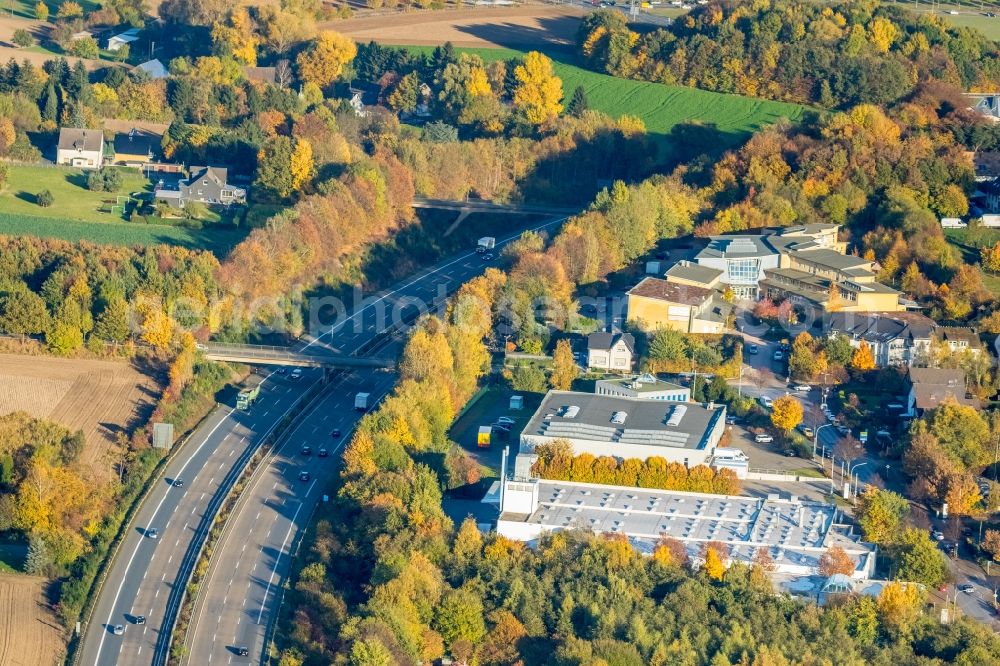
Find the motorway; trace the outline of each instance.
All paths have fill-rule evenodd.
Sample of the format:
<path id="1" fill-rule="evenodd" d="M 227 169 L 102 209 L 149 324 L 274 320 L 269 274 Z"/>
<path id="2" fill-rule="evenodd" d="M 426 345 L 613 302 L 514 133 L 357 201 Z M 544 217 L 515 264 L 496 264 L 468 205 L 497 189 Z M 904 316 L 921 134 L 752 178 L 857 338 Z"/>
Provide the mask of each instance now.
<path id="1" fill-rule="evenodd" d="M 144 501 L 119 550 L 97 600 L 91 620 L 85 628 L 77 664 L 102 666 L 108 664 L 165 664 L 171 639 L 164 627 L 177 613 L 181 595 L 200 543 L 228 489 L 261 441 L 310 384 L 320 379 L 318 370 L 306 370 L 296 385 L 289 375 L 272 374 L 265 382 L 257 404 L 249 415 L 220 406 L 195 432 Z M 442 308 L 447 295 L 492 264 L 471 250 L 420 272 L 390 290 L 364 298 L 362 303 L 316 338 L 305 337 L 304 351 L 314 346 L 349 355 L 367 349 L 387 331 L 411 321 L 414 315 Z M 320 500 L 319 485 L 303 489 L 293 484 L 299 504 L 280 543 L 290 545 Z M 247 505 L 265 508 L 277 487 L 254 485 L 231 520 L 242 525 Z M 188 664 L 205 664 L 234 653 L 226 648 L 218 641 L 193 645 L 206 653 L 190 653 Z M 355 372 L 363 385 L 390 390 L 389 373 L 375 370 Z M 279 588 L 272 584 L 261 600 L 260 620 L 271 617 Z M 215 577 L 200 587 L 205 599 L 226 601 L 229 586 L 219 595 Z M 271 568 L 276 585 L 285 579 L 290 557 L 275 558 Z M 334 420 L 316 421 L 323 410 L 311 412 L 305 421 L 311 425 L 334 426 Z M 254 640 L 251 655 L 255 663 L 262 659 L 263 640 Z M 497 241 L 496 252 L 521 235 L 523 230 Z M 251 572 L 247 581 L 232 581 L 237 590 L 255 591 L 246 584 L 255 574 Z M 237 626 L 243 621 L 235 614 L 219 621 Z M 532 229 L 554 227 L 566 218 L 556 218 Z M 336 389 L 329 392 L 353 401 L 353 394 Z M 153 526 L 160 531 L 157 539 L 150 538 L 145 530 Z M 125 627 L 124 636 L 115 635 L 112 630 L 118 623 Z M 176 489 L 168 481 L 180 477 L 185 485 Z M 134 624 L 138 614 L 146 617 L 145 625 Z M 245 539 L 258 532 L 255 520 Z M 287 464 L 274 472 L 282 478 Z M 348 421 L 344 421 L 344 436 L 348 437 Z M 282 465 L 280 455 L 272 464 Z M 347 412 L 356 421 L 357 413 Z M 218 548 L 214 558 L 222 557 Z"/>
<path id="2" fill-rule="evenodd" d="M 229 520 L 201 589 L 187 637 L 190 664 L 256 663 L 265 652 L 267 636 L 288 571 L 293 549 L 315 506 L 339 470 L 339 455 L 361 415 L 352 408 L 356 391 L 368 392 L 378 400 L 393 388 L 395 374 L 367 372 L 360 376 L 356 373 L 338 379 L 334 389 L 327 392 L 319 404 L 300 420 L 296 428 L 254 476 Z M 310 472 L 311 480 L 305 483 L 298 478 L 301 471 Z M 312 446 L 312 455 L 305 456 L 300 453 L 302 445 Z M 329 457 L 317 457 L 320 446 L 328 449 Z M 251 656 L 239 657 L 239 647 L 246 647 Z M 334 429 L 340 430 L 340 437 L 330 437 Z"/>
<path id="3" fill-rule="evenodd" d="M 206 578 L 201 583 L 197 605 L 186 642 L 188 664 L 265 663 L 268 635 L 291 564 L 291 552 L 338 468 L 340 447 L 347 442 L 360 414 L 353 410 L 354 395 L 361 390 L 379 398 L 392 390 L 396 377 L 388 372 L 355 370 L 335 385 L 320 405 L 303 417 L 286 442 L 256 475 L 230 516 L 221 546 L 215 549 Z M 404 307 L 414 307 L 421 303 L 443 306 L 442 298 L 482 271 L 488 263 L 472 251 L 425 270 L 391 291 L 372 297 L 354 320 L 342 320 L 323 335 L 310 341 L 307 346 L 322 345 L 341 352 L 355 349 L 401 317 Z M 318 446 L 329 446 L 331 456 L 322 460 L 316 456 Z M 313 454 L 307 460 L 298 452 L 304 443 L 313 447 Z M 297 475 L 306 468 L 313 475 L 308 485 L 300 481 Z M 496 251 L 520 235 L 498 239 Z M 341 429 L 341 437 L 335 440 L 328 434 L 334 429 Z M 389 356 L 393 347 L 376 352 L 381 356 Z M 248 648 L 248 656 L 238 656 L 240 647 Z M 549 227 L 561 222 L 562 218 L 544 224 Z"/>
<path id="4" fill-rule="evenodd" d="M 219 406 L 193 434 L 182 450 L 169 464 L 141 505 L 113 563 L 85 632 L 79 663 L 90 665 L 130 663 L 152 663 L 155 653 L 165 653 L 170 641 L 163 630 L 167 607 L 178 600 L 184 584 L 178 578 L 192 542 L 204 535 L 211 525 L 213 500 L 229 485 L 231 473 L 245 464 L 260 441 L 292 406 L 304 388 L 320 378 L 320 373 L 313 370 L 296 383 L 276 373 L 265 380 L 256 406 L 248 413 L 237 411 L 228 406 Z M 125 629 L 124 635 L 115 635 L 112 628 L 121 624 Z M 147 619 L 144 625 L 135 624 L 135 618 L 141 615 Z M 150 528 L 159 531 L 156 538 L 150 537 Z M 179 488 L 172 483 L 178 478 L 183 484 Z"/>

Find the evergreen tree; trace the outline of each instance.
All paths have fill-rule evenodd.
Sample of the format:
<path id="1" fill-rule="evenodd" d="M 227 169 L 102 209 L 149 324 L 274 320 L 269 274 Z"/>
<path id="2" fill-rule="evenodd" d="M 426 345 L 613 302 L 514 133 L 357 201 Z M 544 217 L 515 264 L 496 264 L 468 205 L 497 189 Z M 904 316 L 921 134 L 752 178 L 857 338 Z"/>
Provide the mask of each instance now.
<path id="1" fill-rule="evenodd" d="M 568 113 L 575 117 L 580 117 L 585 111 L 589 109 L 589 102 L 585 91 L 582 86 L 577 86 L 574 90 L 573 94 L 567 109 Z"/>
<path id="2" fill-rule="evenodd" d="M 54 82 L 50 78 L 45 94 L 45 100 L 42 115 L 43 120 L 50 121 L 54 123 L 58 122 L 59 114 L 59 102 L 57 90 Z"/>
<path id="3" fill-rule="evenodd" d="M 35 575 L 45 575 L 52 564 L 52 557 L 45 541 L 40 535 L 32 534 L 29 541 L 29 546 L 24 566 L 25 573 Z"/>

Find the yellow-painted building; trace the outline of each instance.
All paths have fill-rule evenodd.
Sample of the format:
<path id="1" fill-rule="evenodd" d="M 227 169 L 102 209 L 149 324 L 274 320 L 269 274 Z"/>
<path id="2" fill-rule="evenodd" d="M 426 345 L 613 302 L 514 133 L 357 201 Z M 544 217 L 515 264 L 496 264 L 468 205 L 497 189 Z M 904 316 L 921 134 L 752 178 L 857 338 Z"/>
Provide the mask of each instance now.
<path id="1" fill-rule="evenodd" d="M 667 328 L 687 333 L 719 333 L 724 332 L 731 308 L 715 290 L 648 277 L 627 293 L 627 321 L 644 330 L 650 331 Z"/>

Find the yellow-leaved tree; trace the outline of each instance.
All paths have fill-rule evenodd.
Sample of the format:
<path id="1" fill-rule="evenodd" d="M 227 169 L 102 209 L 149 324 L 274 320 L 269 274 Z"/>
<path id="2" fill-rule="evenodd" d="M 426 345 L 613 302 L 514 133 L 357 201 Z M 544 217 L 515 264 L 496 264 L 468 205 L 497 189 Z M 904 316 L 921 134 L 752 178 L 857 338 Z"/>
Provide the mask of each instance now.
<path id="1" fill-rule="evenodd" d="M 715 548 L 710 547 L 705 550 L 705 560 L 703 568 L 704 572 L 710 579 L 718 581 L 722 580 L 725 570 L 725 566 L 719 554 Z"/>
<path id="2" fill-rule="evenodd" d="M 253 23 L 246 8 L 242 7 L 231 11 L 226 22 L 215 22 L 212 28 L 211 35 L 213 43 L 221 52 L 230 54 L 235 59 L 240 62 L 254 67 L 257 62 L 257 50 L 260 40 L 255 31 Z"/>
<path id="3" fill-rule="evenodd" d="M 314 170 L 313 152 L 311 143 L 305 139 L 300 138 L 295 141 L 294 149 L 292 153 L 290 163 L 292 179 L 292 187 L 294 191 L 301 191 L 303 185 L 312 178 Z"/>
<path id="4" fill-rule="evenodd" d="M 771 421 L 774 426 L 786 433 L 788 433 L 802 422 L 803 416 L 803 409 L 802 405 L 798 400 L 791 396 L 783 396 L 774 400 L 772 404 Z"/>
<path id="5" fill-rule="evenodd" d="M 533 51 L 526 54 L 523 64 L 517 66 L 514 71 L 516 82 L 513 97 L 514 107 L 529 123 L 539 125 L 556 117 L 563 109 L 561 101 L 563 95 L 562 82 L 554 73 L 551 60 L 541 53 Z"/>
<path id="6" fill-rule="evenodd" d="M 296 61 L 301 78 L 306 81 L 314 83 L 322 87 L 329 85 L 341 75 L 345 66 L 353 60 L 357 53 L 356 44 L 351 39 L 333 31 L 323 31 L 318 36 L 313 44 L 299 55 Z"/>
<path id="7" fill-rule="evenodd" d="M 874 369 L 876 366 L 875 360 L 870 347 L 865 341 L 861 341 L 860 345 L 855 351 L 852 357 L 850 365 L 854 369 L 860 371 L 868 371 Z"/>

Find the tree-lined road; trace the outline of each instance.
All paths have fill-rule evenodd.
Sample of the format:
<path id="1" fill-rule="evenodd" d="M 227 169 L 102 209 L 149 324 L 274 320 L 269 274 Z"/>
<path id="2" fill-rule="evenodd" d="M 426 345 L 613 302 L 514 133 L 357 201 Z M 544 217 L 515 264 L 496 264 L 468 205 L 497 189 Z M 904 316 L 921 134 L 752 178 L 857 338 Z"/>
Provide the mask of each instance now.
<path id="1" fill-rule="evenodd" d="M 221 406 L 194 433 L 144 500 L 114 560 L 98 597 L 75 664 L 165 664 L 170 645 L 169 625 L 176 612 L 202 539 L 211 525 L 219 505 L 266 433 L 275 426 L 311 384 L 320 379 L 320 371 L 306 370 L 298 382 L 285 374 L 272 374 L 263 385 L 261 396 L 249 415 Z M 366 298 L 350 316 L 343 317 L 318 337 L 306 337 L 302 350 L 326 350 L 349 355 L 363 355 L 381 344 L 387 334 L 422 314 L 442 307 L 447 295 L 492 264 L 471 250 L 421 272 L 392 289 Z M 285 523 L 285 533 L 278 542 L 286 548 L 320 499 L 321 484 L 287 485 L 281 502 L 299 502 L 291 514 L 275 513 L 266 531 L 254 521 L 246 537 L 252 533 L 273 560 L 271 565 L 276 581 L 285 575 L 289 559 L 267 549 Z M 257 504 L 262 508 L 288 470 L 279 463 L 270 486 L 255 485 L 241 507 Z M 187 663 L 200 665 L 232 655 L 217 638 L 206 649 L 205 656 L 191 657 Z M 363 373 L 374 395 L 391 389 L 390 374 L 375 370 Z M 258 611 L 263 621 L 270 618 L 279 595 L 265 584 Z M 335 418 L 314 410 L 295 433 L 308 433 L 302 428 L 334 426 Z M 328 404 L 340 411 L 348 398 L 353 409 L 353 394 L 338 386 L 328 390 Z M 218 582 L 227 589 L 219 596 L 214 577 L 201 587 L 205 600 L 226 599 L 229 580 Z M 260 661 L 266 624 L 246 635 L 254 639 L 252 657 Z M 226 606 L 226 615 L 218 620 L 219 626 L 238 627 L 244 620 Z M 345 438 L 357 417 L 352 408 L 341 421 Z M 521 235 L 524 229 L 497 240 L 496 252 Z M 539 231 L 560 224 L 565 218 L 558 218 L 530 228 Z M 240 509 L 232 518 L 238 525 L 245 517 Z M 114 635 L 113 627 L 124 625 L 125 635 Z M 137 615 L 145 615 L 146 624 L 134 624 Z M 155 540 L 148 535 L 148 527 L 160 532 Z M 180 477 L 185 485 L 177 488 L 170 483 Z M 223 557 L 221 549 L 216 549 L 215 558 Z"/>
<path id="2" fill-rule="evenodd" d="M 292 561 L 292 552 L 317 503 L 339 469 L 340 454 L 362 414 L 353 409 L 356 391 L 369 392 L 374 400 L 388 392 L 395 383 L 395 374 L 368 371 L 342 377 L 309 414 L 304 416 L 292 433 L 257 472 L 229 519 L 201 588 L 187 638 L 188 664 L 256 663 L 264 652 L 266 637 Z M 246 647 L 251 656 L 239 657 L 239 647 Z M 310 456 L 301 455 L 304 444 L 312 447 Z M 318 457 L 320 447 L 327 447 L 328 457 Z M 311 479 L 303 482 L 298 475 L 305 470 Z M 333 430 L 340 430 L 340 436 L 331 437 Z"/>
<path id="3" fill-rule="evenodd" d="M 265 434 L 272 429 L 291 408 L 304 389 L 320 378 L 319 372 L 312 371 L 296 382 L 281 375 L 272 375 L 263 382 L 260 397 L 248 414 L 222 405 L 194 432 L 179 455 L 170 462 L 142 503 L 120 547 L 100 594 L 85 633 L 78 663 L 88 665 L 154 663 L 155 654 L 165 654 L 169 640 L 164 630 L 171 604 L 175 607 L 184 584 L 179 578 L 194 546 L 210 527 L 212 518 L 208 510 L 230 485 L 232 471 L 244 466 Z M 124 635 L 114 635 L 115 625 L 124 626 Z M 136 624 L 136 616 L 145 616 L 145 624 Z M 152 528 L 158 531 L 156 538 L 149 536 Z"/>

